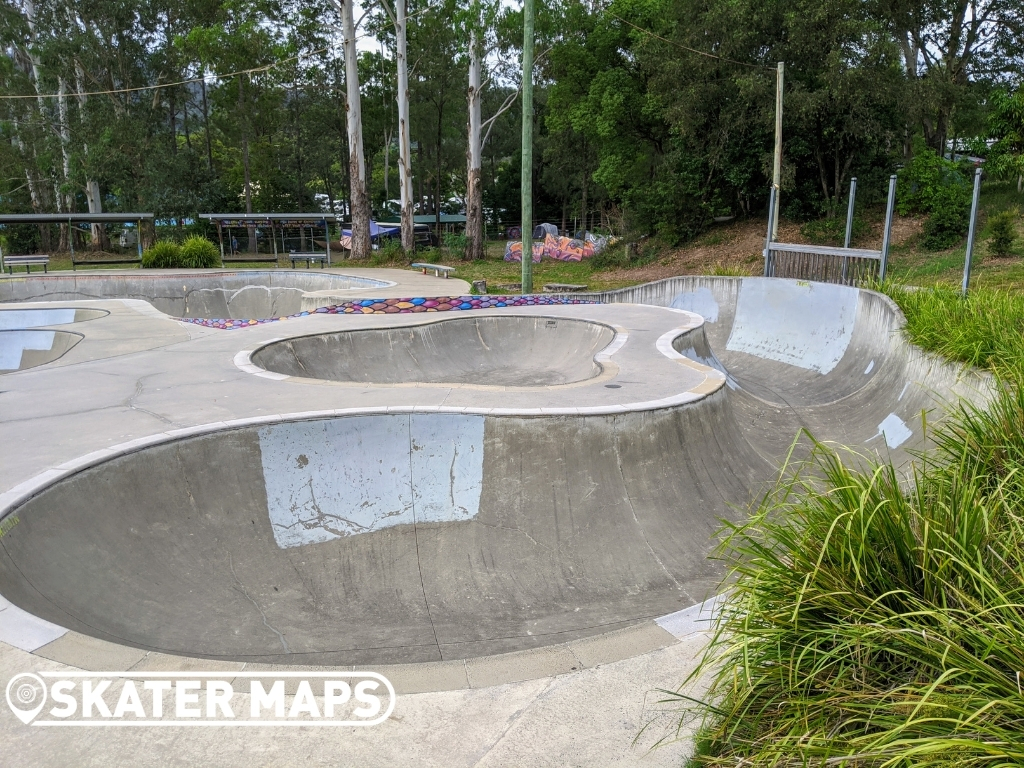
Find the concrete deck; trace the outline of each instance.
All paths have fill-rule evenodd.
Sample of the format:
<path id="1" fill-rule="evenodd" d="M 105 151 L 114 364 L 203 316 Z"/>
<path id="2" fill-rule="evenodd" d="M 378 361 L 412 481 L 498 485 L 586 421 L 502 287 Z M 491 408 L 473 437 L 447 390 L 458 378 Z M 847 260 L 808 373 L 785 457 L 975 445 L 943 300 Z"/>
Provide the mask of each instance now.
<path id="1" fill-rule="evenodd" d="M 0 667 L 4 681 L 17 672 L 65 668 L 139 671 L 300 664 L 355 665 L 387 674 L 400 694 L 394 717 L 378 728 L 306 733 L 268 728 L 225 733 L 212 729 L 33 729 L 0 714 L 0 730 L 17 765 L 92 763 L 338 764 L 339 754 L 368 765 L 679 765 L 686 741 L 646 754 L 659 728 L 632 743 L 645 721 L 667 717 L 655 704 L 658 688 L 676 688 L 692 667 L 703 638 L 694 605 L 714 594 L 721 572 L 705 558 L 720 518 L 732 516 L 768 482 L 799 429 L 902 461 L 921 443 L 921 412 L 935 412 L 945 397 L 983 397 L 988 383 L 907 346 L 894 305 L 878 294 L 780 279 L 678 278 L 598 296 L 606 305 L 501 309 L 434 315 L 318 315 L 231 332 L 179 323 L 137 300 L 78 301 L 68 306 L 110 312 L 89 321 L 50 327 L 83 334 L 83 340 L 52 363 L 3 376 L 0 415 L 6 454 L 0 468 L 0 514 L 19 521 L 0 538 Z M 298 365 L 311 358 L 293 351 L 314 338 L 322 355 L 351 330 L 397 341 L 475 318 L 522 325 L 586 323 L 608 330 L 603 349 L 578 341 L 600 370 L 593 377 L 564 376 L 553 384 L 511 378 L 496 386 L 439 374 L 429 384 L 370 365 L 364 380 L 285 369 L 261 351 L 285 344 Z M 421 442 L 452 467 L 450 480 L 433 487 L 411 461 L 412 525 L 382 507 L 360 533 L 304 523 L 311 540 L 295 540 L 274 510 L 275 490 L 294 488 L 299 468 L 353 465 L 360 456 L 380 460 L 397 444 L 410 457 Z M 349 441 L 322 437 L 363 419 L 384 430 L 403 423 L 407 437 L 353 450 Z M 364 488 L 371 509 L 385 498 L 363 474 L 346 488 Z M 464 518 L 429 518 L 433 508 L 468 510 Z M 541 346 L 557 366 L 572 350 Z M 197 519 L 167 525 L 194 503 Z M 352 591 L 352 573 L 375 587 Z M 460 370 L 471 370 L 481 359 L 469 354 Z M 409 272 L 417 288 L 434 279 Z M 450 296 L 454 280 L 437 280 Z"/>

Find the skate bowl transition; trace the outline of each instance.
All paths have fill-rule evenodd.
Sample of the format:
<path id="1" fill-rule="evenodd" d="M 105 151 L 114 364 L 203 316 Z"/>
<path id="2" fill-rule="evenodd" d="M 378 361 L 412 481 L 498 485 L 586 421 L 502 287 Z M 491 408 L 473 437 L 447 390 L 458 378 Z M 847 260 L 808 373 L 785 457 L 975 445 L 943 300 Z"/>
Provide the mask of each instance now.
<path id="1" fill-rule="evenodd" d="M 206 272 L 169 274 L 160 270 L 150 274 L 114 274 L 52 275 L 44 277 L 29 277 L 0 282 L 0 302 L 57 301 L 74 301 L 104 299 L 131 299 L 147 301 L 160 311 L 173 317 L 213 319 L 251 319 L 287 316 L 319 305 L 315 293 L 332 293 L 378 289 L 393 285 L 388 282 L 371 278 L 329 273 L 314 274 L 298 272 Z"/>
<path id="2" fill-rule="evenodd" d="M 467 384 L 498 386 L 540 386 L 561 385 L 590 379 L 600 374 L 603 367 L 593 358 L 616 336 L 613 328 L 591 322 L 531 316 L 476 316 L 458 317 L 422 326 L 340 332 L 299 337 L 271 343 L 252 355 L 253 363 L 269 371 L 292 376 L 347 382 L 389 384 L 422 383 Z"/>
<path id="3" fill-rule="evenodd" d="M 99 318 L 109 314 L 103 310 L 72 308 L 54 309 L 32 309 L 0 310 L 0 374 L 23 370 L 47 364 L 59 359 L 83 338 L 82 334 L 61 330 L 45 330 L 51 326 L 62 326 Z"/>
<path id="4" fill-rule="evenodd" d="M 771 481 L 799 430 L 901 462 L 923 444 L 921 417 L 938 418 L 944 399 L 985 397 L 987 381 L 915 349 L 901 335 L 902 316 L 887 297 L 853 288 L 776 279 L 677 278 L 591 297 L 610 303 L 650 304 L 700 314 L 705 323 L 650 345 L 651 360 L 681 356 L 727 374 L 688 404 L 546 411 L 409 405 L 363 413 L 309 414 L 212 426 L 201 434 L 161 441 L 76 469 L 10 504 L 0 540 L 0 593 L 14 604 L 57 625 L 116 643 L 179 655 L 240 661 L 327 665 L 401 663 L 464 659 L 563 643 L 649 622 L 713 596 L 723 576 L 719 565 L 707 557 L 723 518 L 736 520 Z M 265 345 L 252 360 L 268 370 L 340 386 L 357 381 L 368 387 L 431 381 L 487 386 L 606 387 L 595 358 L 612 348 L 614 334 L 579 307 L 549 330 L 541 313 L 483 313 L 414 326 L 302 335 Z M 637 370 L 613 379 L 625 388 L 637 384 Z M 526 371 L 533 357 L 544 357 L 541 373 Z M 278 379 L 267 387 L 304 387 L 304 383 Z"/>

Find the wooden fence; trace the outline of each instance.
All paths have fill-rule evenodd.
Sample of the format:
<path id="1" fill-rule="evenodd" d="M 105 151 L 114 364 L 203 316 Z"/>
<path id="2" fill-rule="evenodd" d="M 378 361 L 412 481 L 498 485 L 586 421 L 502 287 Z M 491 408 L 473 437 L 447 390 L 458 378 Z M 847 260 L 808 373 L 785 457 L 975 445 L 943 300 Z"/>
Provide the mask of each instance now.
<path id="1" fill-rule="evenodd" d="M 878 277 L 882 251 L 811 245 L 770 242 L 766 250 L 765 277 L 791 278 L 856 286 L 871 282 Z"/>

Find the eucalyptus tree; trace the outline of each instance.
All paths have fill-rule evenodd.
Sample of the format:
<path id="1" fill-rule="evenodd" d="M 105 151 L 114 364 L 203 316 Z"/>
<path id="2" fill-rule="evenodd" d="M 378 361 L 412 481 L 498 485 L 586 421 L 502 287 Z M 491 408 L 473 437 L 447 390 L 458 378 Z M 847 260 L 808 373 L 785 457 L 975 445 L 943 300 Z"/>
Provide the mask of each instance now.
<path id="1" fill-rule="evenodd" d="M 353 0 L 334 0 L 341 18 L 345 67 L 347 132 L 348 138 L 348 170 L 350 190 L 349 203 L 351 218 L 351 258 L 364 259 L 369 257 L 371 249 L 370 230 L 370 204 L 368 192 L 363 141 L 361 98 L 358 64 L 357 29 L 353 9 Z"/>
<path id="2" fill-rule="evenodd" d="M 380 5 L 387 15 L 393 27 L 395 38 L 396 98 L 398 110 L 398 143 L 399 151 L 401 240 L 403 249 L 407 254 L 412 254 L 415 248 L 414 233 L 414 214 L 410 112 L 409 107 L 408 23 L 408 0 L 393 0 L 393 4 L 386 0 L 380 0 Z"/>

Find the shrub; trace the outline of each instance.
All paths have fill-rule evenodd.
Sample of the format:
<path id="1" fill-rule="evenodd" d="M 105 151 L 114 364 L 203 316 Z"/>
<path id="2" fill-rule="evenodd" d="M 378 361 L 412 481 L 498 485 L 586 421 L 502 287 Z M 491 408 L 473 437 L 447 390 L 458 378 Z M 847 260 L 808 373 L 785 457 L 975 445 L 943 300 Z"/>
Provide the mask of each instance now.
<path id="1" fill-rule="evenodd" d="M 971 190 L 964 179 L 958 181 L 951 179 L 948 183 L 938 188 L 932 197 L 929 209 L 929 217 L 925 223 L 923 243 L 929 249 L 943 249 L 953 247 L 966 235 L 969 225 L 971 201 Z"/>
<path id="2" fill-rule="evenodd" d="M 182 244 L 180 250 L 180 262 L 177 266 L 193 269 L 212 268 L 220 265 L 220 256 L 217 247 L 205 237 L 199 236 L 190 236 Z"/>
<path id="3" fill-rule="evenodd" d="M 813 244 L 842 246 L 845 238 L 846 218 L 837 216 L 808 222 L 801 227 L 801 234 Z M 854 241 L 866 234 L 869 228 L 866 222 L 862 219 L 855 217 L 853 223 L 852 240 Z"/>
<path id="4" fill-rule="evenodd" d="M 465 257 L 468 246 L 468 237 L 463 233 L 446 232 L 443 237 L 443 245 L 450 255 L 461 259 Z"/>
<path id="5" fill-rule="evenodd" d="M 177 243 L 167 240 L 162 240 L 157 242 L 143 253 L 141 265 L 145 268 L 174 268 L 180 266 L 180 247 Z"/>
<path id="6" fill-rule="evenodd" d="M 1019 211 L 1015 209 L 1007 209 L 993 216 L 990 221 L 990 230 L 988 240 L 990 254 L 997 256 L 1010 256 L 1016 239 L 1016 221 L 1019 215 Z"/>
<path id="7" fill-rule="evenodd" d="M 371 263 L 375 265 L 380 265 L 398 262 L 407 262 L 406 256 L 399 239 L 395 238 L 386 238 L 381 241 L 378 249 L 372 252 L 370 259 Z"/>

